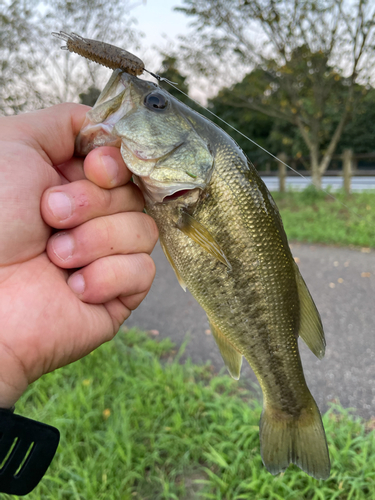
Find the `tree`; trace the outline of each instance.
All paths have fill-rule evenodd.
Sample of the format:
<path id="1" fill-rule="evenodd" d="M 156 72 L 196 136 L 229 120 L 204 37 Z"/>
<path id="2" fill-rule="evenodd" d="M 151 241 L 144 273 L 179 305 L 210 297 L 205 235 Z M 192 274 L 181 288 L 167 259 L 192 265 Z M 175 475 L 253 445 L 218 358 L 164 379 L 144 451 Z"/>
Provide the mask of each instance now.
<path id="1" fill-rule="evenodd" d="M 357 82 L 369 88 L 375 56 L 374 34 L 375 30 L 375 5 L 369 0 L 286 0 L 278 2 L 274 0 L 240 0 L 234 3 L 229 0 L 183 0 L 186 6 L 178 9 L 194 19 L 197 46 L 183 41 L 180 48 L 191 65 L 196 60 L 196 68 L 214 74 L 211 62 L 226 69 L 260 68 L 268 75 L 269 85 L 263 93 L 241 101 L 243 105 L 277 119 L 282 119 L 297 127 L 309 153 L 313 182 L 317 187 L 321 187 L 321 178 L 328 166 L 355 104 Z M 328 121 L 334 100 L 337 115 L 336 126 L 331 130 Z"/>
<path id="2" fill-rule="evenodd" d="M 263 147 L 277 152 L 282 151 L 297 159 L 307 156 L 309 152 L 297 125 L 292 120 L 288 120 L 279 110 L 285 110 L 288 105 L 287 97 L 277 84 L 277 80 L 267 71 L 256 69 L 244 77 L 242 81 L 228 88 L 222 89 L 217 96 L 209 101 L 213 111 L 232 125 L 243 132 Z M 331 89 L 326 101 L 325 117 L 321 124 L 320 137 L 320 144 L 321 150 L 325 150 L 329 145 L 332 136 L 339 122 L 341 104 L 346 98 L 348 90 L 345 79 L 327 69 L 325 78 L 332 80 Z M 367 120 L 368 106 L 362 104 L 364 97 L 369 91 L 363 86 L 356 84 L 353 92 L 354 100 L 358 103 L 352 110 L 350 116 L 358 124 L 359 113 L 367 115 L 362 118 Z M 268 157 L 261 150 L 239 135 L 238 142 L 245 151 L 259 166 L 259 161 L 263 161 Z M 303 99 L 305 108 L 313 108 L 313 99 L 309 83 L 304 81 L 300 95 Z M 267 105 L 269 109 L 267 114 L 261 114 L 262 107 L 257 105 L 258 97 L 262 96 L 262 106 Z M 352 126 L 351 128 L 352 137 L 357 136 Z M 309 167 L 304 160 L 304 165 Z"/>
<path id="3" fill-rule="evenodd" d="M 338 146 L 338 152 L 341 152 L 345 149 L 351 148 L 355 153 L 372 153 L 374 150 L 375 120 L 375 89 L 371 89 L 365 93 L 363 99 L 358 100 L 358 104 L 352 114 L 352 119 L 348 124 L 343 133 Z"/>
<path id="4" fill-rule="evenodd" d="M 11 2 L 0 1 L 0 114 L 14 114 L 24 110 L 28 105 L 39 107 L 42 102 L 41 96 L 32 89 L 33 84 L 31 79 L 36 69 L 33 65 L 33 53 L 35 49 L 33 42 L 37 37 L 37 16 L 35 8 L 37 2 L 25 0 L 15 0 Z"/>
<path id="5" fill-rule="evenodd" d="M 272 118 L 258 111 L 252 109 L 246 105 L 246 101 L 261 93 L 262 95 L 268 86 L 268 81 L 267 76 L 263 70 L 257 69 L 245 76 L 242 81 L 228 88 L 221 89 L 215 97 L 208 100 L 208 108 L 218 116 L 229 124 L 249 137 L 258 144 L 266 149 L 272 149 L 278 151 L 282 150 L 292 154 L 289 145 L 292 141 L 286 143 L 286 133 L 280 134 L 280 128 L 285 128 L 286 121 Z M 211 116 L 210 118 L 230 134 L 237 142 L 258 169 L 261 171 L 270 160 L 268 155 L 258 147 L 230 128 L 218 120 Z"/>
<path id="6" fill-rule="evenodd" d="M 76 32 L 85 37 L 102 40 L 128 49 L 137 45 L 139 37 L 133 27 L 135 20 L 129 16 L 130 0 L 114 0 L 110 2 L 102 0 L 14 0 L 4 0 L 1 5 L 0 18 L 0 66 L 2 70 L 0 78 L 4 84 L 0 92 L 0 113 L 11 114 L 48 105 L 71 100 L 78 100 L 78 95 L 91 87 L 102 88 L 110 71 L 77 55 L 59 49 L 59 43 L 52 38 L 51 31 Z"/>

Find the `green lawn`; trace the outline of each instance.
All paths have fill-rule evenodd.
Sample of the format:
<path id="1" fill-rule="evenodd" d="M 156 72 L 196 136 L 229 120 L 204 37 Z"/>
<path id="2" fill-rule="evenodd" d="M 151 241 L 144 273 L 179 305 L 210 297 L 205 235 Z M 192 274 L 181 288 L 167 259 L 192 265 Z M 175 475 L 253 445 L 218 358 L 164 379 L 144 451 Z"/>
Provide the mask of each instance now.
<path id="1" fill-rule="evenodd" d="M 61 441 L 56 457 L 41 484 L 26 499 L 60 500 L 191 499 L 275 499 L 282 500 L 321 499 L 375 499 L 375 438 L 371 426 L 353 418 L 339 406 L 334 406 L 324 417 L 332 464 L 332 475 L 327 481 L 316 481 L 295 467 L 290 467 L 284 474 L 274 477 L 265 470 L 260 459 L 258 425 L 261 407 L 256 397 L 226 375 L 213 377 L 210 366 L 181 365 L 170 341 L 156 342 L 145 333 L 121 331 L 115 339 L 81 361 L 52 373 L 35 382 L 17 405 L 17 413 L 57 426 L 61 432 Z"/>
<path id="2" fill-rule="evenodd" d="M 356 193 L 348 196 L 342 193 L 334 193 L 334 197 L 322 191 L 316 191 L 313 187 L 309 187 L 302 192 L 272 193 L 281 213 L 285 229 L 289 239 L 303 242 L 361 246 L 375 248 L 375 192 Z"/>

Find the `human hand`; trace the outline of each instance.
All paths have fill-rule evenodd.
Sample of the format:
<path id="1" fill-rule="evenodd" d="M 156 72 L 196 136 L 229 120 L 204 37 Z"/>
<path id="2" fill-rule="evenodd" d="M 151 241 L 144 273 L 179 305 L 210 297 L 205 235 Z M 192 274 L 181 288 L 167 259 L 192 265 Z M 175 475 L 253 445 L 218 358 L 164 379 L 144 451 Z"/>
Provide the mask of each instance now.
<path id="1" fill-rule="evenodd" d="M 149 255 L 157 240 L 158 232 L 153 220 L 143 212 L 143 198 L 137 187 L 130 182 L 131 174 L 125 165 L 117 148 L 104 147 L 93 150 L 85 159 L 74 157 L 74 141 L 85 118 L 88 107 L 72 104 L 63 104 L 44 110 L 14 117 L 0 118 L 0 228 L 0 408 L 8 408 L 14 404 L 30 383 L 46 373 L 79 359 L 115 335 L 120 325 L 141 302 L 150 288 L 155 272 L 154 263 Z"/>

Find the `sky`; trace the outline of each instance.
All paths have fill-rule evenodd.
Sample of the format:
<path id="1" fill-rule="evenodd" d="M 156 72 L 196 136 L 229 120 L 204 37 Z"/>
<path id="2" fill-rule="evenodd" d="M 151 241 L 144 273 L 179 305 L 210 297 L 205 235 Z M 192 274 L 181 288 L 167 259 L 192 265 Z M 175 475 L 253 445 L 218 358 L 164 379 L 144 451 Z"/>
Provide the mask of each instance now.
<path id="1" fill-rule="evenodd" d="M 156 72 L 160 69 L 162 59 L 159 53 L 161 51 L 168 53 L 171 48 L 176 48 L 178 41 L 178 35 L 188 35 L 191 19 L 182 13 L 176 12 L 172 8 L 183 5 L 182 0 L 141 0 L 136 8 L 132 8 L 131 15 L 136 18 L 138 22 L 136 28 L 145 35 L 141 42 L 143 48 L 135 54 L 140 57 L 145 63 L 145 67 L 151 71 Z M 206 103 L 207 97 L 207 92 L 193 84 L 189 87 L 189 95 L 195 99 L 199 100 L 202 104 Z"/>
<path id="2" fill-rule="evenodd" d="M 177 48 L 179 35 L 186 35 L 190 32 L 189 25 L 192 21 L 191 18 L 182 13 L 174 11 L 174 7 L 183 6 L 183 0 L 139 0 L 138 5 L 131 10 L 131 16 L 135 17 L 138 21 L 136 28 L 146 35 L 142 40 L 142 49 L 134 53 L 144 61 L 145 67 L 151 71 L 156 72 L 160 69 L 162 59 L 159 52 L 160 51 L 167 53 L 172 49 Z M 214 96 L 221 87 L 231 84 L 232 80 L 223 81 L 219 80 L 215 83 L 208 84 L 204 78 L 200 79 L 196 77 L 189 81 L 189 96 L 197 100 L 204 105 L 207 103 L 207 98 Z M 189 77 L 185 70 L 184 75 Z"/>
<path id="3" fill-rule="evenodd" d="M 166 46 L 166 41 L 165 36 L 171 39 L 177 39 L 178 34 L 186 34 L 188 31 L 188 25 L 189 19 L 184 14 L 172 11 L 174 7 L 183 5 L 181 0 L 144 0 L 141 4 L 133 9 L 131 13 L 138 21 L 138 29 L 146 34 L 143 40 L 143 44 L 150 47 L 155 46 Z"/>

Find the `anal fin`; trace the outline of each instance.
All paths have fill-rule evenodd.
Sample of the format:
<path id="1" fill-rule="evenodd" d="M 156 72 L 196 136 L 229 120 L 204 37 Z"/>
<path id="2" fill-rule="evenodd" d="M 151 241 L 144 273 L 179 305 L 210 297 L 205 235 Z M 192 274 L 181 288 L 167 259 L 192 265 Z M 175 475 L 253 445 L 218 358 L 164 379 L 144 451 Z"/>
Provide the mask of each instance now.
<path id="1" fill-rule="evenodd" d="M 320 359 L 324 357 L 326 344 L 321 319 L 318 311 L 307 287 L 301 275 L 297 265 L 295 263 L 295 272 L 300 304 L 300 318 L 299 335 L 314 354 Z"/>
<path id="2" fill-rule="evenodd" d="M 211 330 L 223 358 L 225 364 L 232 378 L 239 381 L 242 362 L 242 356 L 241 354 L 226 337 L 226 336 L 221 333 L 219 329 L 215 327 L 208 317 Z"/>

